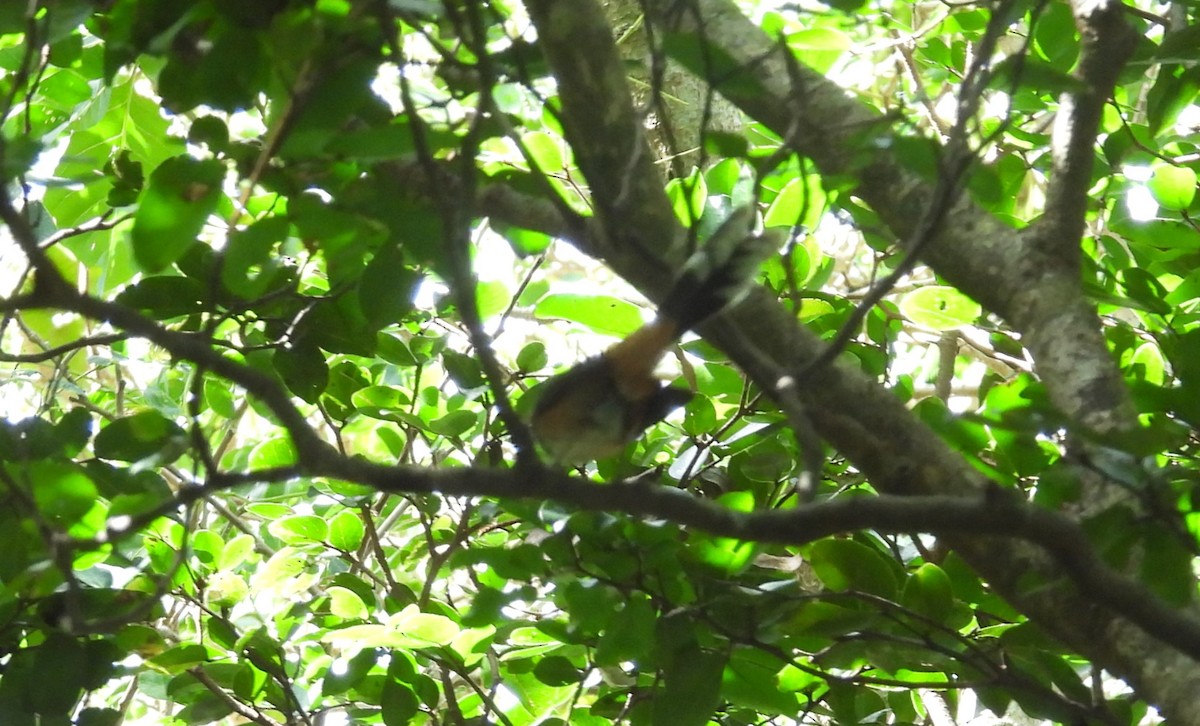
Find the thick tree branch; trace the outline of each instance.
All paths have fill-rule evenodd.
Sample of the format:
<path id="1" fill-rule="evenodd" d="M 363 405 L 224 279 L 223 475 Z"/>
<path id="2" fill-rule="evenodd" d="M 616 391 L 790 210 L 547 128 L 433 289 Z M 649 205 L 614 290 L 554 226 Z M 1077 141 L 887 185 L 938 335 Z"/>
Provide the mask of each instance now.
<path id="1" fill-rule="evenodd" d="M 1115 435 L 1136 425 L 1129 398 L 1118 370 L 1108 354 L 1095 311 L 1080 294 L 1077 276 L 964 197 L 950 211 L 922 256 L 942 276 L 1012 323 L 1023 334 L 1054 403 L 1080 425 L 1097 433 Z M 728 0 L 649 0 L 650 21 L 661 23 L 667 31 L 696 36 L 695 17 L 704 18 L 706 38 L 737 66 L 716 80 L 718 89 L 750 115 L 791 140 L 828 175 L 850 176 L 858 182 L 856 193 L 870 203 L 898 237 L 908 239 L 917 220 L 912 210 L 925 208 L 931 197 L 931 184 L 903 167 L 890 153 L 885 122 L 819 74 L 794 63 Z M 1200 673 L 1196 662 L 1167 649 L 1129 620 L 1114 617 L 1065 580 L 1069 573 L 1049 561 L 1039 549 L 986 537 L 955 535 L 949 542 L 1012 602 L 1075 649 L 1130 680 L 1148 698 L 1178 719 L 1200 721 L 1200 709 L 1194 697 L 1154 676 L 1162 667 Z M 881 491 L 902 494 L 979 494 L 987 485 L 978 474 L 889 394 L 857 371 L 835 363 L 805 379 L 801 396 L 820 434 L 851 459 Z M 820 343 L 764 292 L 702 328 L 702 332 L 724 349 L 754 379 L 769 387 L 772 377 L 819 355 Z M 562 113 L 568 132 L 597 115 L 594 101 L 616 87 L 599 82 L 620 72 L 606 67 L 611 54 L 595 47 L 596 28 L 589 26 L 587 51 L 557 14 L 589 14 L 589 0 L 554 3 L 530 3 L 541 43 L 564 92 Z M 664 292 L 671 277 L 667 264 L 647 259 L 638 240 L 649 229 L 661 240 L 681 237 L 662 229 L 664 214 L 655 195 L 622 212 L 623 229 L 609 222 L 605 258 L 617 272 L 655 300 Z M 625 178 L 636 164 L 587 151 L 592 146 L 610 150 L 641 149 L 631 138 L 641 139 L 632 118 L 621 118 L 627 107 L 618 102 L 605 108 L 606 123 L 586 125 L 591 136 L 571 138 L 599 210 L 617 207 L 618 190 L 634 183 Z M 740 341 L 755 340 L 764 355 L 745 355 Z M 1053 584 L 1030 590 L 1029 577 Z"/>
<path id="2" fill-rule="evenodd" d="M 731 0 L 647 0 L 652 22 L 661 23 L 666 31 L 705 40 L 737 66 L 711 82 L 747 114 L 793 142 L 796 149 L 812 159 L 825 175 L 851 177 L 857 181 L 856 194 L 866 200 L 899 239 L 910 240 L 919 216 L 913 211 L 926 208 L 933 197 L 933 184 L 903 166 L 891 152 L 890 124 L 822 75 L 784 56 L 785 49 L 751 23 Z M 1021 331 L 1054 403 L 1073 420 L 1090 431 L 1107 436 L 1129 431 L 1136 425 L 1132 407 L 1118 371 L 1109 356 L 1094 309 L 1082 297 L 1075 272 L 964 197 L 959 199 L 922 253 L 922 259 L 946 279 Z M 696 19 L 705 19 L 702 31 Z"/>
<path id="3" fill-rule="evenodd" d="M 610 29 L 599 5 L 591 0 L 533 0 L 527 4 L 539 32 L 540 42 L 558 78 L 558 90 L 567 111 L 563 116 L 564 130 L 578 163 L 592 190 L 592 202 L 608 238 L 599 253 L 604 258 L 611 248 L 641 250 L 656 259 L 683 239 L 644 134 L 642 119 L 634 109 L 624 67 L 614 45 Z M 668 268 L 660 268 L 658 272 L 661 278 Z M 588 113 L 575 112 L 587 107 Z"/>
<path id="4" fill-rule="evenodd" d="M 1122 2 L 1071 2 L 1081 36 L 1080 63 L 1075 75 L 1081 82 L 1080 89 L 1062 96 L 1052 139 L 1053 170 L 1049 180 L 1044 216 L 1018 235 L 1027 263 L 1044 264 L 1046 272 L 1037 286 L 1014 290 L 1009 318 L 1024 335 L 1041 374 L 1063 410 L 1096 432 L 1107 434 L 1130 430 L 1130 410 L 1127 395 L 1118 385 L 1110 360 L 1098 352 L 1104 343 L 1089 306 L 1083 302 L 1078 284 L 1081 238 L 1084 233 L 1095 150 L 1095 143 L 1104 107 L 1122 68 L 1136 47 L 1138 36 L 1125 20 Z M 1062 378 L 1074 370 L 1074 385 L 1064 385 Z"/>

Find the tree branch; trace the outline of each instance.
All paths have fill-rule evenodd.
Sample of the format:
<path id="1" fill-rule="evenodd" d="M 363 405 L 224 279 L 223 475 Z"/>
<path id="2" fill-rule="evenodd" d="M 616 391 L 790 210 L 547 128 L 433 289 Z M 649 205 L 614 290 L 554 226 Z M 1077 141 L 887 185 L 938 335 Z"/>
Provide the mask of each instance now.
<path id="1" fill-rule="evenodd" d="M 1084 530 L 1068 516 L 1023 501 L 1010 491 L 991 486 L 977 496 L 901 496 L 847 497 L 809 504 L 795 509 L 741 513 L 679 489 L 650 482 L 644 477 L 604 484 L 546 469 L 517 471 L 475 468 L 441 469 L 384 465 L 346 456 L 327 448 L 302 467 L 239 473 L 212 473 L 207 486 L 189 489 L 136 520 L 140 527 L 194 500 L 252 481 L 280 481 L 301 476 L 323 476 L 361 484 L 383 492 L 406 495 L 436 493 L 446 496 L 552 500 L 584 510 L 621 512 L 634 516 L 659 519 L 715 535 L 745 541 L 799 546 L 833 535 L 863 530 L 900 534 L 969 535 L 975 539 L 985 538 L 996 551 L 1004 547 L 1003 539 L 1014 538 L 1030 542 L 1045 550 L 1060 566 L 1057 576 L 1068 578 L 1089 600 L 1125 617 L 1167 645 L 1200 661 L 1200 621 L 1189 613 L 1172 607 L 1138 582 L 1110 568 L 1100 558 Z M 119 537 L 135 528 L 128 526 L 110 530 L 110 537 Z M 77 547 L 98 546 L 101 542 L 77 541 Z M 1045 583 L 1025 582 L 1043 588 Z"/>
<path id="2" fill-rule="evenodd" d="M 824 175 L 854 178 L 856 194 L 868 202 L 899 240 L 911 240 L 919 218 L 912 210 L 926 208 L 934 195 L 933 184 L 902 165 L 892 152 L 890 123 L 822 75 L 784 55 L 787 51 L 746 18 L 731 0 L 647 0 L 650 17 L 670 32 L 707 40 L 736 67 L 709 82 L 753 118 L 794 143 L 796 149 L 813 160 Z M 1133 408 L 1120 375 L 1108 353 L 1094 309 L 1082 297 L 1075 272 L 1055 263 L 1012 229 L 963 196 L 946 213 L 944 220 L 922 251 L 921 258 L 946 280 L 1009 322 L 1022 333 L 1055 405 L 1084 428 L 1102 435 L 1117 435 L 1137 427 Z M 1064 341 L 1070 341 L 1072 356 L 1063 356 Z M 693 17 L 706 18 L 703 35 Z"/>
<path id="3" fill-rule="evenodd" d="M 109 345 L 127 339 L 128 335 L 121 333 L 112 333 L 83 338 L 35 353 L 23 354 L 10 354 L 0 353 L 0 362 L 29 363 L 36 363 L 43 362 L 86 347 Z"/>
<path id="4" fill-rule="evenodd" d="M 195 362 L 243 388 L 250 394 L 260 399 L 276 416 L 292 437 L 300 461 L 305 461 L 309 455 L 331 447 L 321 439 L 294 404 L 289 394 L 277 380 L 248 366 L 225 357 L 202 337 L 166 329 L 151 319 L 126 306 L 101 300 L 80 292 L 69 284 L 37 244 L 36 236 L 24 216 L 15 209 L 7 193 L 0 193 L 0 216 L 36 271 L 34 293 L 19 299 L 22 307 L 58 308 L 78 313 L 94 320 L 106 322 L 131 337 L 145 338 L 177 357 Z"/>
<path id="5" fill-rule="evenodd" d="M 1075 0 L 1070 3 L 1081 38 L 1080 59 L 1075 77 L 1082 82 L 1080 90 L 1062 95 L 1052 140 L 1053 169 L 1049 181 L 1044 215 L 1027 230 L 1031 242 L 1057 254 L 1074 270 L 1078 271 L 1080 239 L 1084 232 L 1084 217 L 1089 201 L 1095 144 L 1104 106 L 1110 97 L 1120 72 L 1136 47 L 1139 35 L 1125 22 L 1123 3 Z"/>
<path id="6" fill-rule="evenodd" d="M 564 109 L 562 123 L 578 164 L 590 186 L 596 214 L 607 236 L 598 255 L 605 259 L 611 249 L 639 250 L 646 254 L 644 262 L 654 263 L 666 252 L 676 251 L 684 238 L 662 184 L 642 128 L 642 119 L 633 106 L 624 66 L 616 50 L 606 18 L 598 4 L 589 0 L 531 0 L 527 5 L 538 31 L 540 44 L 553 67 Z M 671 277 L 669 267 L 655 269 L 660 279 Z M 602 112 L 597 112 L 596 99 L 605 99 Z M 644 288 L 661 294 L 663 284 Z"/>
<path id="7" fill-rule="evenodd" d="M 1013 324 L 1032 353 L 1054 404 L 1088 431 L 1115 437 L 1137 426 L 1127 389 L 1108 351 L 1096 313 L 1080 292 L 1077 277 L 964 196 L 953 206 L 923 252 L 923 259 L 946 279 Z M 735 67 L 709 82 L 752 117 L 795 142 L 796 148 L 814 160 L 823 174 L 856 179 L 857 190 L 899 238 L 909 239 L 916 222 L 911 210 L 927 206 L 932 184 L 907 169 L 891 154 L 885 121 L 819 74 L 792 61 L 729 0 L 647 0 L 648 21 L 660 23 L 669 32 L 696 36 L 695 17 L 704 17 L 705 36 Z M 682 237 L 656 193 L 632 208 L 622 205 L 621 189 L 637 183 L 624 178 L 640 161 L 613 157 L 617 151 L 643 148 L 629 139 L 641 137 L 620 101 L 596 115 L 594 101 L 621 86 L 608 79 L 621 72 L 607 67 L 613 54 L 594 46 L 598 39 L 588 0 L 530 3 L 540 39 L 562 91 L 562 118 L 600 211 L 620 208 L 625 231 L 606 221 L 605 261 L 651 299 L 661 299 L 671 275 L 665 263 L 645 257 L 644 239 L 668 240 Z M 1142 629 L 1097 607 L 1065 578 L 1070 575 L 1035 547 L 960 533 L 949 542 L 1014 604 L 1078 651 L 1119 673 L 1175 718 L 1200 717 L 1196 699 L 1154 676 L 1164 668 L 1198 672 L 1196 663 L 1148 638 Z M 837 363 L 813 373 L 799 393 L 820 434 L 848 456 L 880 491 L 901 494 L 979 494 L 987 485 L 979 474 L 889 394 L 858 371 Z M 765 292 L 757 290 L 740 306 L 702 327 L 701 332 L 727 352 L 753 380 L 768 384 L 776 374 L 817 357 L 823 347 Z M 556 14 L 580 13 L 587 43 L 571 35 L 573 21 Z M 738 341 L 753 340 L 765 356 L 748 355 Z M 1057 584 L 1032 590 L 1025 585 L 1030 577 Z"/>

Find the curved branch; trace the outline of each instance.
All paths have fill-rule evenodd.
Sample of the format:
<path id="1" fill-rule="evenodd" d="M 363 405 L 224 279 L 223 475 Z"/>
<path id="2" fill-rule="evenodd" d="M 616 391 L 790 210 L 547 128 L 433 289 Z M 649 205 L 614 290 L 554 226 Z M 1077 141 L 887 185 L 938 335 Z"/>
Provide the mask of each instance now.
<path id="1" fill-rule="evenodd" d="M 36 353 L 22 354 L 10 354 L 0 353 L 0 362 L 29 363 L 36 363 L 43 362 L 86 347 L 109 345 L 126 339 L 131 336 L 121 333 L 111 333 L 82 338 Z"/>
<path id="2" fill-rule="evenodd" d="M 1125 617 L 1167 645 L 1200 661 L 1200 621 L 1184 610 L 1175 609 L 1138 582 L 1110 568 L 1097 553 L 1083 528 L 1068 516 L 1025 502 L 1009 491 L 991 487 L 977 496 L 901 496 L 849 497 L 809 504 L 795 509 L 742 513 L 682 490 L 652 483 L 643 477 L 603 485 L 548 469 L 502 470 L 476 468 L 439 469 L 405 466 L 388 466 L 345 456 L 327 448 L 302 467 L 239 473 L 213 473 L 207 486 L 190 489 L 136 520 L 142 526 L 180 506 L 218 491 L 254 481 L 280 481 L 301 476 L 323 476 L 353 482 L 394 494 L 437 493 L 448 496 L 552 500 L 586 510 L 615 512 L 667 521 L 718 536 L 746 541 L 800 546 L 833 535 L 865 530 L 902 534 L 965 535 L 986 539 L 998 551 L 1006 538 L 1025 540 L 1045 550 L 1059 565 L 1059 575 L 1069 579 L 1089 600 Z M 113 537 L 133 530 L 132 525 L 109 531 Z M 100 544 L 81 540 L 79 547 Z"/>

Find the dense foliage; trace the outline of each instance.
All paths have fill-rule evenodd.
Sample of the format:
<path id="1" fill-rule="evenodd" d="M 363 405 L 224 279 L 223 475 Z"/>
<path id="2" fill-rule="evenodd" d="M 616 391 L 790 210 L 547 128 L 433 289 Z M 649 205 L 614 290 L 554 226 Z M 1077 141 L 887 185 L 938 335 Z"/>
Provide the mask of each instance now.
<path id="1" fill-rule="evenodd" d="M 1015 0 L 990 2 L 649 0 L 601 5 L 594 0 L 36 0 L 0 3 L 0 220 L 0 724 L 599 724 L 980 723 L 1200 723 L 1200 620 L 1194 616 L 1200 409 L 1200 110 L 1200 8 L 1193 3 Z M 781 243 L 743 303 L 680 343 L 662 373 L 698 395 L 615 457 L 567 473 L 543 462 L 524 424 L 539 383 L 649 320 L 685 254 L 744 204 Z"/>

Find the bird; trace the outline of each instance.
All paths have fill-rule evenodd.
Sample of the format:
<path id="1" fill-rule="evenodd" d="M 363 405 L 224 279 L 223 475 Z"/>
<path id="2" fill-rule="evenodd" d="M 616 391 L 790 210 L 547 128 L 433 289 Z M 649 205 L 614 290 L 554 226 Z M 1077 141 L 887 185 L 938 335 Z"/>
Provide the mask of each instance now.
<path id="1" fill-rule="evenodd" d="M 555 463 L 576 465 L 616 455 L 648 428 L 693 399 L 692 391 L 664 383 L 653 373 L 662 358 L 681 335 L 741 299 L 763 259 L 778 248 L 771 236 L 753 234 L 754 208 L 748 205 L 735 208 L 705 243 L 687 259 L 653 321 L 647 323 L 599 355 L 583 361 L 539 385 L 530 423 L 535 440 Z"/>

